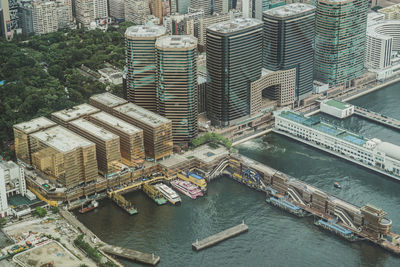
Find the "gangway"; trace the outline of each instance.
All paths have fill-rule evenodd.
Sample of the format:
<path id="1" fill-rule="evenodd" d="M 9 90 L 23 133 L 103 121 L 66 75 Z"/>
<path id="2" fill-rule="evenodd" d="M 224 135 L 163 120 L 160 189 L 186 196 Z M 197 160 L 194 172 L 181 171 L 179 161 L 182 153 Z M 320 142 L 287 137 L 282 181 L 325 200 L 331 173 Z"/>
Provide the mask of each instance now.
<path id="1" fill-rule="evenodd" d="M 228 159 L 224 159 L 222 160 L 218 163 L 218 164 L 209 174 L 209 179 L 211 179 L 219 175 L 226 167 L 229 163 L 229 161 Z"/>
<path id="2" fill-rule="evenodd" d="M 394 118 L 383 115 L 379 113 L 368 110 L 367 109 L 356 106 L 354 106 L 354 114 L 355 114 L 366 119 L 394 128 L 398 130 L 400 130 L 400 120 L 398 120 Z"/>
<path id="3" fill-rule="evenodd" d="M 351 219 L 345 211 L 338 207 L 336 207 L 334 211 L 334 214 L 346 225 L 354 229 L 357 229 L 355 225 L 353 223 Z"/>
<path id="4" fill-rule="evenodd" d="M 297 202 L 303 205 L 306 205 L 304 201 L 303 201 L 299 195 L 296 190 L 291 187 L 288 187 L 288 193 L 291 198 Z"/>

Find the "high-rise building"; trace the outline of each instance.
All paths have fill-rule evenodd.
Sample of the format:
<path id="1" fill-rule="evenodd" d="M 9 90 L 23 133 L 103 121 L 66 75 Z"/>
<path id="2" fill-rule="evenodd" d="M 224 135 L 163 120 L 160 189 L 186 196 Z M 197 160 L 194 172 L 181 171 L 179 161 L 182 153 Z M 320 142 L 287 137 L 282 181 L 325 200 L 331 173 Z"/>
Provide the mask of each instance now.
<path id="1" fill-rule="evenodd" d="M 311 94 L 313 89 L 314 46 L 315 28 L 315 7 L 311 5 L 299 3 L 293 3 L 268 10 L 263 12 L 264 32 L 264 41 L 263 62 L 264 68 L 275 71 L 296 68 L 297 80 L 296 97 L 299 101 Z"/>
<path id="2" fill-rule="evenodd" d="M 99 112 L 100 110 L 90 105 L 85 103 L 86 104 L 77 105 L 70 109 L 66 109 L 52 113 L 51 119 L 55 122 L 67 128 L 68 128 L 70 122 L 79 118 L 86 118 L 90 115 Z"/>
<path id="3" fill-rule="evenodd" d="M 92 106 L 111 114 L 113 113 L 113 108 L 128 103 L 128 101 L 124 99 L 112 94 L 108 92 L 104 92 L 106 93 L 97 94 L 90 97 L 89 102 Z"/>
<path id="4" fill-rule="evenodd" d="M 172 132 L 174 143 L 188 142 L 197 136 L 198 106 L 197 79 L 197 39 L 189 35 L 171 35 L 158 38 L 155 44 L 157 61 L 157 109 L 158 113 L 172 121 Z"/>
<path id="5" fill-rule="evenodd" d="M 47 175 L 48 178 L 53 180 L 68 188 L 84 183 L 90 182 L 96 179 L 98 174 L 96 155 L 96 148 L 95 144 L 84 138 L 61 126 L 56 126 L 31 134 L 31 139 L 32 165 Z"/>
<path id="6" fill-rule="evenodd" d="M 191 9 L 199 10 L 203 10 L 205 15 L 205 16 L 214 14 L 213 13 L 213 0 L 190 0 L 189 3 Z M 178 7 L 179 13 L 181 13 L 181 11 Z"/>
<path id="7" fill-rule="evenodd" d="M 139 128 L 143 129 L 145 153 L 147 158 L 158 160 L 171 155 L 173 150 L 172 129 L 172 122 L 168 119 L 134 104 L 132 103 L 127 103 L 127 104 L 114 108 L 114 116 L 115 116 Z"/>
<path id="8" fill-rule="evenodd" d="M 157 111 L 156 88 L 156 69 L 155 46 L 156 39 L 161 36 L 166 34 L 166 29 L 161 26 L 146 26 L 141 25 L 137 26 L 133 26 L 128 28 L 125 33 L 126 56 L 127 70 L 127 99 L 132 102 L 151 111 L 155 112 Z"/>
<path id="9" fill-rule="evenodd" d="M 11 24 L 10 13 L 9 5 L 8 0 L 0 0 L 0 37 L 2 37 L 6 39 L 7 40 L 11 40 L 13 37 L 13 32 Z"/>
<path id="10" fill-rule="evenodd" d="M 261 21 L 247 18 L 240 18 L 215 24 L 207 28 L 207 66 L 209 82 L 207 86 L 207 108 L 208 116 L 211 120 L 212 124 L 222 126 L 227 126 L 242 118 L 250 116 L 250 107 L 249 103 L 250 95 L 250 83 L 260 78 L 262 66 L 262 59 L 263 25 Z"/>
<path id="11" fill-rule="evenodd" d="M 33 8 L 31 4 L 31 2 L 21 2 L 21 5 L 19 9 L 19 13 L 18 15 L 20 19 L 20 25 L 22 30 L 22 34 L 26 36 L 32 33 L 34 33 L 33 22 Z"/>
<path id="12" fill-rule="evenodd" d="M 96 155 L 98 168 L 100 173 L 105 177 L 115 174 L 122 169 L 121 160 L 120 145 L 120 141 L 119 136 L 85 119 L 81 118 L 70 122 L 70 129 L 74 132 L 94 143 L 96 146 Z"/>
<path id="13" fill-rule="evenodd" d="M 208 27 L 214 24 L 232 19 L 232 14 L 216 14 L 214 15 L 200 18 L 199 21 L 198 41 L 198 42 L 201 47 L 205 47 L 206 43 L 206 35 L 207 37 L 206 31 Z"/>
<path id="14" fill-rule="evenodd" d="M 32 2 L 33 12 L 32 11 L 33 17 L 33 29 L 36 34 L 44 34 L 54 32 L 58 30 L 58 19 L 57 6 L 54 1 L 45 1 L 38 0 Z"/>
<path id="15" fill-rule="evenodd" d="M 75 9 L 75 13 L 77 22 L 81 24 L 81 26 L 85 28 L 89 28 L 91 23 L 96 21 L 96 19 L 103 19 L 108 17 L 108 9 L 107 0 L 76 0 L 74 1 Z"/>
<path id="16" fill-rule="evenodd" d="M 316 19 L 315 54 L 314 78 L 331 86 L 340 85 L 351 86 L 351 81 L 363 74 L 366 43 L 366 33 L 367 17 L 368 1 L 362 0 L 317 0 Z"/>
<path id="17" fill-rule="evenodd" d="M 146 0 L 125 0 L 124 2 L 125 14 L 125 21 L 129 21 L 134 23 L 138 25 L 146 23 L 146 19 L 150 14 L 149 2 Z"/>
<path id="18" fill-rule="evenodd" d="M 109 0 L 109 9 L 110 17 L 113 17 L 117 22 L 121 22 L 125 20 L 125 6 L 124 4 L 125 0 Z"/>

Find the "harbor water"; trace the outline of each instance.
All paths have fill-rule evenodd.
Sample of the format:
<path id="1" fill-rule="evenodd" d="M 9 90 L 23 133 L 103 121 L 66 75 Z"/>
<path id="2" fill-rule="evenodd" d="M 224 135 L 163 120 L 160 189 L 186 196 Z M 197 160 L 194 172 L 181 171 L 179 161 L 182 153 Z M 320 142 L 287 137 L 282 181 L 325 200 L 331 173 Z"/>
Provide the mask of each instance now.
<path id="1" fill-rule="evenodd" d="M 225 177 L 209 183 L 209 192 L 205 197 L 193 200 L 182 195 L 182 204 L 178 206 L 166 205 L 159 207 L 142 192 L 134 192 L 124 196 L 136 204 L 139 214 L 130 216 L 108 200 L 102 200 L 97 210 L 84 214 L 75 213 L 82 222 L 103 240 L 108 243 L 158 255 L 161 259 L 159 266 L 400 266 L 400 258 L 372 244 L 365 242 L 355 242 L 351 243 L 313 225 L 313 218 L 298 218 L 274 207 L 266 206 L 264 194 L 252 190 Z M 341 159 L 276 134 L 270 134 L 251 140 L 237 147 L 243 155 L 271 166 L 357 205 L 370 203 L 384 209 L 393 221 L 393 231 L 400 233 L 400 183 Z M 396 84 L 351 101 L 352 103 L 400 120 L 400 84 Z M 354 116 L 341 121 L 326 115 L 318 114 L 321 118 L 369 138 L 375 137 L 400 145 L 400 132 Z M 250 227 L 248 232 L 208 249 L 198 252 L 192 251 L 191 243 L 238 224 L 243 220 Z M 334 181 L 341 183 L 342 189 L 333 188 Z M 122 260 L 126 266 L 137 266 L 137 264 Z"/>

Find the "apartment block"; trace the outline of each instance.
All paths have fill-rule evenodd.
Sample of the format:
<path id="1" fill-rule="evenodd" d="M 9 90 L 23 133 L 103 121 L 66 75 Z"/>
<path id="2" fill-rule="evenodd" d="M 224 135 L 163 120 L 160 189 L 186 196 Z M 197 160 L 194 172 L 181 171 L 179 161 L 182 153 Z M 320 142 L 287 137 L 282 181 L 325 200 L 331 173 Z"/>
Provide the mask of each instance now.
<path id="1" fill-rule="evenodd" d="M 69 188 L 76 186 L 80 184 L 90 182 L 96 179 L 98 175 L 98 170 L 96 156 L 96 148 L 95 144 L 84 138 L 61 126 L 56 126 L 31 134 L 31 140 L 32 164 L 34 168 L 38 169 L 48 176 L 48 178 L 57 182 L 63 186 Z"/>
<path id="2" fill-rule="evenodd" d="M 50 1 L 32 1 L 33 13 L 32 11 L 33 19 L 33 29 L 36 34 L 44 34 L 58 31 L 58 17 L 57 6 L 56 2 Z"/>
<path id="3" fill-rule="evenodd" d="M 114 115 L 119 118 L 139 128 L 143 129 L 144 139 L 144 144 L 146 157 L 156 160 L 159 160 L 172 154 L 173 145 L 172 136 L 172 122 L 168 119 L 134 104 L 132 102 L 124 105 L 114 108 Z"/>
<path id="4" fill-rule="evenodd" d="M 88 119 L 95 124 L 119 136 L 120 140 L 120 150 L 122 158 L 122 162 L 126 165 L 131 166 L 142 164 L 145 157 L 143 137 L 143 130 L 114 116 L 109 114 L 105 112 L 100 112 L 92 115 Z"/>
<path id="5" fill-rule="evenodd" d="M 32 165 L 31 158 L 31 144 L 30 135 L 34 133 L 57 125 L 56 123 L 44 117 L 39 117 L 29 121 L 17 124 L 13 126 L 14 136 L 14 141 L 16 157 L 18 161 L 28 165 Z"/>
<path id="6" fill-rule="evenodd" d="M 67 109 L 59 111 L 52 113 L 52 117 L 51 115 L 52 120 L 64 127 L 69 128 L 68 124 L 72 121 L 81 118 L 86 118 L 90 115 L 98 112 L 101 111 L 97 108 L 85 103 L 86 104 L 77 105 L 70 109 Z"/>
<path id="7" fill-rule="evenodd" d="M 110 175 L 114 174 L 122 169 L 121 160 L 120 145 L 120 141 L 119 136 L 85 119 L 81 118 L 70 122 L 70 129 L 81 136 L 96 144 L 96 155 L 99 171 L 102 175 L 106 177 Z"/>

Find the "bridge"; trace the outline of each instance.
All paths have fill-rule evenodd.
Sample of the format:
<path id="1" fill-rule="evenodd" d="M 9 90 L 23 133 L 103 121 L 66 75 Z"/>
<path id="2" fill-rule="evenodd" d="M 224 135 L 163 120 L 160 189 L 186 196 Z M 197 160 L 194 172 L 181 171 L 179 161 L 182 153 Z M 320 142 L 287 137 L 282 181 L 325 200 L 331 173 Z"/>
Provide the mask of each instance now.
<path id="1" fill-rule="evenodd" d="M 376 122 L 395 129 L 400 130 L 400 120 L 398 120 L 394 118 L 388 117 L 379 113 L 371 111 L 361 107 L 355 106 L 354 107 L 354 114 L 355 114 L 366 119 Z"/>

